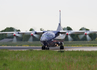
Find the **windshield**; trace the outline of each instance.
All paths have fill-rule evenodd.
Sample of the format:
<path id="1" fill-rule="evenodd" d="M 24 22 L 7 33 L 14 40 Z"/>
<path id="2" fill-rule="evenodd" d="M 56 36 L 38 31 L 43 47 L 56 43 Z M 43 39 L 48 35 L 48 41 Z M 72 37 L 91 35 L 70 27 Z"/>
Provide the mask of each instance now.
<path id="1" fill-rule="evenodd" d="M 55 34 L 52 32 L 46 32 L 42 35 L 41 40 L 49 40 L 55 37 Z"/>

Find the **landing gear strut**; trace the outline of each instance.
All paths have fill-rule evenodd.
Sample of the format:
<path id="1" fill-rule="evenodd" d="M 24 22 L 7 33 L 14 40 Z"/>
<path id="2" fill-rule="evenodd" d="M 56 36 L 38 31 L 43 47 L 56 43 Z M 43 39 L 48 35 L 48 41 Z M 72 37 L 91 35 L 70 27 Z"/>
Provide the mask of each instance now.
<path id="1" fill-rule="evenodd" d="M 60 49 L 64 49 L 63 43 L 60 43 Z"/>

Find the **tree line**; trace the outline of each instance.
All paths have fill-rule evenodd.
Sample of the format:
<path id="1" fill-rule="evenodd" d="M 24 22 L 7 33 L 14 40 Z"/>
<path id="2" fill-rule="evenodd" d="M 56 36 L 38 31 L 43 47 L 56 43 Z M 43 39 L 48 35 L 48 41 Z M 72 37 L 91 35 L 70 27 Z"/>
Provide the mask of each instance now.
<path id="1" fill-rule="evenodd" d="M 28 41 L 28 39 L 29 39 L 31 35 L 23 34 L 22 33 L 22 37 L 17 37 L 17 40 L 20 41 Z M 71 34 L 71 36 L 73 39 L 73 41 L 86 41 L 86 37 L 84 37 L 80 40 L 78 36 L 80 34 Z M 20 29 L 16 29 L 12 27 L 6 27 L 5 29 L 0 31 L 1 32 L 7 32 L 18 31 L 22 31 Z M 0 34 L 0 40 L 5 39 L 3 38 L 13 39 L 13 35 L 9 34 Z M 93 33 L 88 35 L 90 36 L 92 41 L 96 39 L 96 33 Z M 68 27 L 64 27 L 63 30 L 73 30 L 71 27 L 67 26 Z M 84 27 L 83 27 L 78 30 L 84 30 L 88 31 L 90 30 Z M 36 39 L 38 38 L 33 37 L 33 41 L 39 41 L 39 39 Z M 30 28 L 29 31 L 36 31 L 32 28 Z M 65 41 L 68 41 L 68 37 L 66 35 Z M 43 31 L 45 29 L 41 28 L 40 27 L 40 31 Z M 49 31 L 50 31 L 50 30 L 49 29 Z"/>

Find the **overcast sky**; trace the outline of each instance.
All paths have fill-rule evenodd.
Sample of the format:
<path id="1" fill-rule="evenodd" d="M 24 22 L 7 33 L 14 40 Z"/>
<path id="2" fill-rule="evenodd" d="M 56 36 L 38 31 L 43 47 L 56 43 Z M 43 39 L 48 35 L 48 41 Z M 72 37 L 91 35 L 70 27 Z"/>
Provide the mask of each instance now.
<path id="1" fill-rule="evenodd" d="M 69 26 L 74 30 L 78 30 L 82 27 L 85 27 L 90 29 L 91 30 L 97 30 L 97 0 L 0 0 L 0 30 L 2 30 L 6 28 L 7 27 L 14 27 L 21 30 L 22 31 L 27 31 L 31 28 L 34 28 L 36 30 L 40 30 L 40 28 L 42 28 L 46 30 L 56 30 L 59 22 L 59 10 L 61 10 L 61 23 L 62 27 L 66 27 Z"/>

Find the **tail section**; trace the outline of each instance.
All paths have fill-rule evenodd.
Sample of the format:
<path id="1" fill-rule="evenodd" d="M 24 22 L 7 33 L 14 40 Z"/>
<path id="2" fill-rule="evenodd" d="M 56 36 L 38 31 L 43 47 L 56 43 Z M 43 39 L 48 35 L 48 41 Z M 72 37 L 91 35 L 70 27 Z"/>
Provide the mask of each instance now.
<path id="1" fill-rule="evenodd" d="M 59 10 L 59 24 L 57 30 L 58 31 L 62 31 L 63 30 L 61 26 L 61 10 Z M 60 35 L 55 38 L 55 39 L 59 40 L 64 41 L 66 35 L 64 34 L 58 34 Z"/>
<path id="2" fill-rule="evenodd" d="M 63 30 L 61 26 L 61 10 L 59 10 L 59 24 L 57 30 L 58 31 L 59 31 Z"/>
<path id="3" fill-rule="evenodd" d="M 63 30 L 60 23 L 59 24 L 57 28 L 57 31 L 59 31 Z"/>

